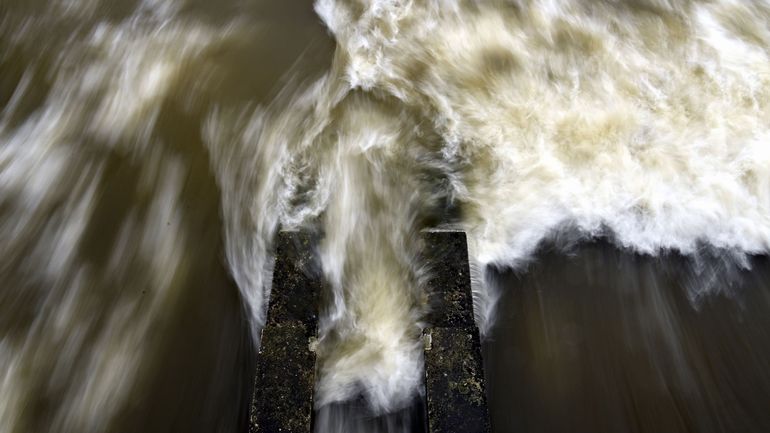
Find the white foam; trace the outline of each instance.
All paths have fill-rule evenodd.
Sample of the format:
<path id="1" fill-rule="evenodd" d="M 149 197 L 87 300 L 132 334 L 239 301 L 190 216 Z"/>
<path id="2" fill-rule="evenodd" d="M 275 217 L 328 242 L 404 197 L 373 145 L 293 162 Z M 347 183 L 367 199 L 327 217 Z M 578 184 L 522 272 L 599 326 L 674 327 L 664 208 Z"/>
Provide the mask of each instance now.
<path id="1" fill-rule="evenodd" d="M 444 142 L 443 162 L 462 208 L 476 270 L 490 264 L 516 267 L 527 261 L 545 238 L 568 226 L 588 236 L 609 235 L 621 247 L 648 254 L 670 249 L 692 255 L 703 243 L 738 254 L 766 253 L 770 245 L 770 162 L 767 157 L 770 71 L 765 23 L 770 16 L 767 5 L 728 1 L 701 3 L 538 1 L 505 3 L 444 1 L 410 2 L 388 1 L 354 2 L 322 0 L 315 7 L 334 35 L 342 52 L 342 77 L 350 87 L 376 95 L 386 94 L 429 120 Z M 477 284 L 477 314 L 482 329 L 489 328 L 496 294 Z M 366 214 L 365 193 L 358 193 L 359 217 Z M 373 171 L 399 168 L 372 159 Z M 371 137 L 359 137 L 359 143 L 366 143 Z"/>

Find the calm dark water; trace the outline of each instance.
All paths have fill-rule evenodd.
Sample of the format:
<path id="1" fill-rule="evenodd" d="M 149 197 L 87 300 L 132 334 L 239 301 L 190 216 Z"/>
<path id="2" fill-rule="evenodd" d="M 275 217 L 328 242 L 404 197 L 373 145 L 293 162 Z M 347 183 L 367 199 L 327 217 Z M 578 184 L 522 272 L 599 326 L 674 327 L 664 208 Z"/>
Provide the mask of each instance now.
<path id="1" fill-rule="evenodd" d="M 709 254 L 699 262 L 673 254 L 651 257 L 622 252 L 607 243 L 598 242 L 575 246 L 568 255 L 546 246 L 526 269 L 517 272 L 502 270 L 493 274 L 503 291 L 497 324 L 484 348 L 489 400 L 495 433 L 513 432 L 770 432 L 770 259 L 758 256 L 750 260 L 751 270 L 738 270 Z"/>

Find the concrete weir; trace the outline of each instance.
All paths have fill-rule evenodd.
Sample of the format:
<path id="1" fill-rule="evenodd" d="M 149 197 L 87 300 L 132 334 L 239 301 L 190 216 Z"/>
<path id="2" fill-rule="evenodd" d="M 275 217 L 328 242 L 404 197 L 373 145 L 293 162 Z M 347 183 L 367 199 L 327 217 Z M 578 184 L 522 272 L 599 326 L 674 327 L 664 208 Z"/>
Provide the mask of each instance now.
<path id="1" fill-rule="evenodd" d="M 312 432 L 313 402 L 316 357 L 312 345 L 317 333 L 318 300 L 323 288 L 323 279 L 313 256 L 314 236 L 303 232 L 280 232 L 277 237 L 273 283 L 268 310 L 267 321 L 262 331 L 261 347 L 258 353 L 254 392 L 250 409 L 249 433 L 307 433 Z"/>
<path id="2" fill-rule="evenodd" d="M 425 329 L 425 368 L 428 433 L 486 433 L 491 431 L 486 400 L 485 382 L 478 330 L 475 325 L 474 319 L 466 236 L 462 231 L 435 231 L 423 233 L 425 247 L 424 256 L 431 275 L 428 285 L 431 312 L 429 318 L 430 328 Z"/>
<path id="3" fill-rule="evenodd" d="M 325 283 L 313 255 L 316 236 L 301 232 L 279 232 L 276 244 L 276 258 L 271 297 L 269 304 L 267 322 L 262 331 L 261 349 L 258 355 L 254 393 L 250 410 L 249 433 L 310 433 L 313 429 L 313 403 L 315 356 L 312 346 L 316 336 L 318 303 Z M 423 259 L 430 270 L 430 279 L 428 283 L 431 327 L 425 329 L 425 361 L 426 431 L 430 433 L 487 433 L 491 431 L 486 401 L 485 382 L 478 332 L 474 321 L 466 238 L 465 233 L 458 231 L 429 231 L 423 233 Z"/>

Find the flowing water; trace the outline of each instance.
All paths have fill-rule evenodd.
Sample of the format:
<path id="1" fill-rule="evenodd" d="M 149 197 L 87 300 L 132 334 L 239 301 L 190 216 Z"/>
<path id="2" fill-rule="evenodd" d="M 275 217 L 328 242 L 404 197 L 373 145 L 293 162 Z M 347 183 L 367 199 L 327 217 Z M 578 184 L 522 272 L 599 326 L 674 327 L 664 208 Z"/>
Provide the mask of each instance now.
<path id="1" fill-rule="evenodd" d="M 411 406 L 421 391 L 426 269 L 419 264 L 419 230 L 430 227 L 460 228 L 468 232 L 477 324 L 490 339 L 486 349 L 494 428 L 561 429 L 550 417 L 559 413 L 580 431 L 657 431 L 655 422 L 678 418 L 687 431 L 766 431 L 769 423 L 756 409 L 768 396 L 767 285 L 740 282 L 763 274 L 770 236 L 770 2 L 759 0 L 320 0 L 314 1 L 224 0 L 1 0 L 0 11 L 0 242 L 4 250 L 0 282 L 0 432 L 234 431 L 243 428 L 254 355 L 270 289 L 272 239 L 278 228 L 322 231 L 319 258 L 330 287 L 319 323 L 316 431 L 409 431 Z M 572 271 L 562 248 L 604 238 L 607 256 L 585 254 L 586 272 Z M 739 349 L 712 354 L 706 344 L 710 335 Z M 590 325 L 604 313 L 615 333 Z M 574 404 L 593 390 L 599 400 L 596 406 Z M 537 249 L 555 242 L 557 253 L 544 257 Z M 635 390 L 654 375 L 658 389 Z M 614 414 L 606 401 L 616 401 L 626 415 Z M 656 367 L 669 356 L 673 373 Z M 548 279 L 561 274 L 569 291 Z M 669 279 L 670 268 L 687 276 Z M 630 359 L 641 352 L 647 364 Z"/>
<path id="2" fill-rule="evenodd" d="M 762 432 L 770 430 L 770 376 L 768 348 L 770 344 L 770 264 L 767 256 L 751 258 L 751 270 L 738 268 L 715 253 L 705 254 L 697 261 L 669 252 L 656 257 L 626 254 L 603 241 L 561 249 L 548 242 L 538 251 L 537 260 L 524 269 L 495 269 L 490 277 L 506 289 L 499 306 L 496 324 L 484 346 L 491 416 L 496 433 L 521 432 Z M 697 293 L 705 287 L 712 287 L 707 297 Z"/>

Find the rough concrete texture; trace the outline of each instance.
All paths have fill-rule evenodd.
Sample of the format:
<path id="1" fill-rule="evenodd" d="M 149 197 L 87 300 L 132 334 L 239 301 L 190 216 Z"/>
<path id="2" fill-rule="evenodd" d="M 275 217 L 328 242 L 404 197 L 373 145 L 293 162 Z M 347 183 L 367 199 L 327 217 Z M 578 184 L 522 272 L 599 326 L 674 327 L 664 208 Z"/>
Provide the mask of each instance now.
<path id="1" fill-rule="evenodd" d="M 273 285 L 270 296 L 267 320 L 267 326 L 294 320 L 300 321 L 315 335 L 317 320 L 319 296 L 323 288 L 323 278 L 315 254 L 317 239 L 315 235 L 304 232 L 279 232 L 276 241 L 276 258 L 273 277 Z"/>
<path id="2" fill-rule="evenodd" d="M 312 431 L 315 354 L 310 347 L 310 339 L 316 335 L 318 303 L 324 284 L 313 253 L 318 238 L 303 232 L 280 232 L 276 244 L 276 259 L 267 323 L 262 332 L 262 345 L 258 357 L 254 396 L 250 412 L 250 433 L 308 433 Z M 466 239 L 463 232 L 424 232 L 424 259 L 430 270 L 429 290 L 431 307 L 430 322 L 435 327 L 425 331 L 429 340 L 425 353 L 425 362 L 428 429 L 429 433 L 488 433 L 490 429 L 478 332 L 474 324 Z"/>
<path id="3" fill-rule="evenodd" d="M 307 331 L 302 323 L 296 321 L 282 324 L 266 326 L 262 332 L 262 342 L 255 381 L 255 391 L 250 412 L 250 433 L 310 433 L 312 426 L 315 356 L 309 349 L 308 344 Z"/>
<path id="4" fill-rule="evenodd" d="M 424 260 L 429 267 L 430 277 L 428 284 L 430 308 L 429 320 L 433 328 L 426 329 L 425 362 L 426 392 L 429 433 L 487 433 L 491 431 L 486 397 L 485 382 L 479 337 L 474 320 L 466 236 L 462 231 L 424 232 Z"/>
<path id="5" fill-rule="evenodd" d="M 430 339 L 430 349 L 425 351 L 426 386 L 429 433 L 487 433 L 491 431 L 488 410 L 486 402 L 485 383 L 478 333 L 476 327 L 462 328 L 435 328 L 425 331 Z"/>
<path id="6" fill-rule="evenodd" d="M 316 356 L 310 345 L 317 332 L 317 320 L 318 302 L 323 286 L 323 278 L 314 255 L 317 236 L 304 232 L 279 232 L 276 241 L 276 258 L 266 326 L 262 330 L 261 347 L 257 359 L 254 392 L 250 409 L 249 433 L 311 433 L 312 427 Z"/>
<path id="7" fill-rule="evenodd" d="M 466 236 L 464 232 L 456 231 L 448 232 L 423 232 L 424 248 L 424 260 L 429 269 L 431 277 L 428 284 L 430 313 L 428 319 L 432 326 L 439 327 L 468 327 L 475 326 L 473 311 L 473 303 L 471 291 Z"/>

